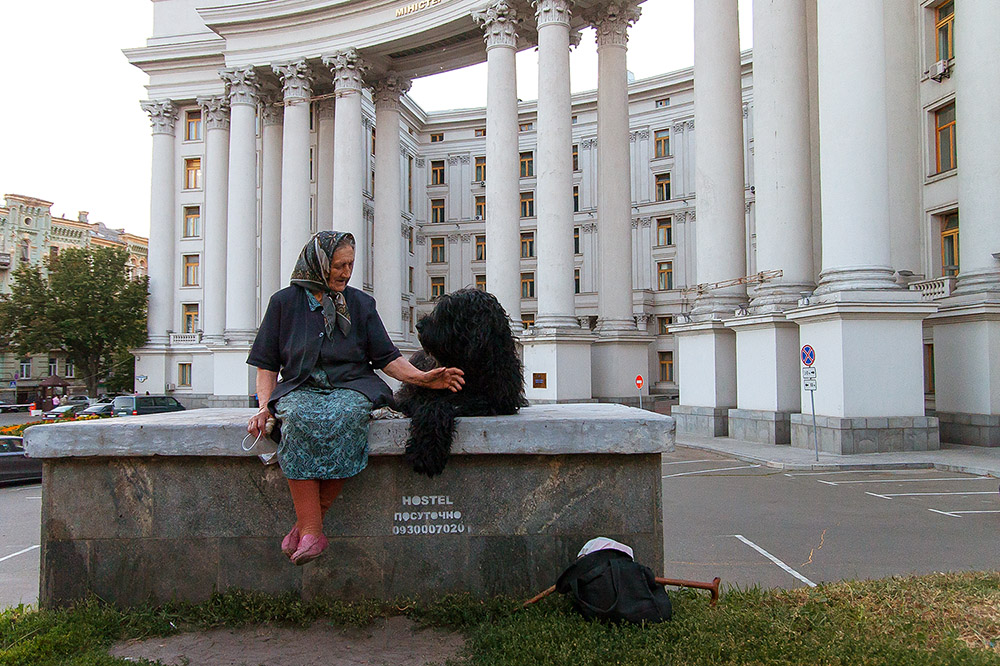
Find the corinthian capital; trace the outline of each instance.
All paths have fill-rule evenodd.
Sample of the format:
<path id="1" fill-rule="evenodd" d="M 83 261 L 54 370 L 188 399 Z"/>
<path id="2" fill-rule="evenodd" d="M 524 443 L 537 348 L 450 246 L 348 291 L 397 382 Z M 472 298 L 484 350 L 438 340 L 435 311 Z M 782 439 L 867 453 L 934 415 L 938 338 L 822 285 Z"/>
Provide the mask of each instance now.
<path id="1" fill-rule="evenodd" d="M 389 72 L 382 78 L 374 82 L 373 87 L 375 107 L 391 107 L 397 109 L 399 108 L 401 96 L 407 92 L 411 86 L 411 80 L 394 72 Z"/>
<path id="2" fill-rule="evenodd" d="M 228 130 L 230 125 L 230 103 L 228 98 L 223 96 L 216 96 L 214 97 L 203 97 L 196 100 L 199 106 L 201 107 L 206 130 L 215 129 L 221 129 Z"/>
<path id="3" fill-rule="evenodd" d="M 633 0 L 613 2 L 596 8 L 586 16 L 596 30 L 596 40 L 598 47 L 607 45 L 616 46 L 626 46 L 628 38 L 627 33 L 628 27 L 639 18 L 641 10 Z"/>
<path id="4" fill-rule="evenodd" d="M 261 113 L 264 126 L 279 125 L 283 124 L 284 108 L 280 103 L 280 100 L 271 96 L 263 98 Z"/>
<path id="5" fill-rule="evenodd" d="M 538 28 L 542 27 L 549 24 L 562 24 L 568 26 L 570 21 L 571 13 L 571 2 L 568 0 L 532 0 L 532 5 L 535 9 L 535 15 Z"/>
<path id="6" fill-rule="evenodd" d="M 356 49 L 351 48 L 322 58 L 323 64 L 328 67 L 333 75 L 335 91 L 360 91 L 363 86 L 363 78 L 369 67 Z"/>
<path id="7" fill-rule="evenodd" d="M 153 134 L 163 134 L 174 135 L 175 129 L 175 123 L 178 116 L 178 113 L 171 100 L 164 101 L 145 101 L 141 102 L 141 108 L 149 115 Z"/>
<path id="8" fill-rule="evenodd" d="M 226 84 L 231 105 L 256 105 L 259 89 L 259 84 L 255 70 L 251 67 L 244 68 L 233 68 L 220 70 L 219 75 Z"/>
<path id="9" fill-rule="evenodd" d="M 312 72 L 306 61 L 303 59 L 290 63 L 272 66 L 274 73 L 280 77 L 283 85 L 283 94 L 286 101 L 292 99 L 307 99 L 311 96 L 313 79 Z"/>
<path id="10" fill-rule="evenodd" d="M 497 46 L 516 47 L 516 41 L 517 37 L 516 28 L 519 20 L 513 7 L 505 0 L 498 0 L 484 11 L 472 13 L 473 20 L 486 32 L 484 39 L 487 49 Z"/>

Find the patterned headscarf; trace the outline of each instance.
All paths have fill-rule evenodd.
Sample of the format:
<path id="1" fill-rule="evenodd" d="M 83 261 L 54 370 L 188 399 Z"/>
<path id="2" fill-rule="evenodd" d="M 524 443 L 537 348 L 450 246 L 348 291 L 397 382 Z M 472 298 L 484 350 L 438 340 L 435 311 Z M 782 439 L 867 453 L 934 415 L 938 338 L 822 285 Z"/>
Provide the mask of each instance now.
<path id="1" fill-rule="evenodd" d="M 305 244 L 293 269 L 290 282 L 313 292 L 322 292 L 321 304 L 325 322 L 326 333 L 329 338 L 338 327 L 346 337 L 351 329 L 350 314 L 343 293 L 332 290 L 328 284 L 331 262 L 336 249 L 346 238 L 352 248 L 355 244 L 354 237 L 349 233 L 333 231 L 322 231 L 317 233 Z"/>

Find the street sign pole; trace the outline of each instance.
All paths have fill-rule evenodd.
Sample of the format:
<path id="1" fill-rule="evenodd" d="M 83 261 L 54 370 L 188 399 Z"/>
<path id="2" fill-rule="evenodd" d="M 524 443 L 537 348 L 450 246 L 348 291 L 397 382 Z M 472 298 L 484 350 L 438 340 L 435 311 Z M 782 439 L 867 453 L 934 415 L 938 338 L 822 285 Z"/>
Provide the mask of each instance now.
<path id="1" fill-rule="evenodd" d="M 638 390 L 639 404 L 639 408 L 642 409 L 642 396 L 641 389 L 643 385 L 643 379 L 642 375 L 637 375 L 635 381 Z"/>
<path id="2" fill-rule="evenodd" d="M 819 454 L 818 437 L 816 420 L 815 403 L 814 398 L 815 390 L 810 391 L 810 396 L 812 412 L 812 417 L 815 452 L 815 457 L 817 463 L 819 460 Z"/>
<path id="3" fill-rule="evenodd" d="M 816 359 L 816 353 L 814 348 L 809 345 L 805 345 L 801 348 L 800 355 L 803 366 L 802 371 L 803 388 L 809 392 L 812 412 L 813 433 L 815 453 L 815 458 L 818 463 L 819 457 L 818 432 L 816 420 L 815 403 L 815 392 L 817 389 L 817 373 L 816 369 L 813 365 Z"/>

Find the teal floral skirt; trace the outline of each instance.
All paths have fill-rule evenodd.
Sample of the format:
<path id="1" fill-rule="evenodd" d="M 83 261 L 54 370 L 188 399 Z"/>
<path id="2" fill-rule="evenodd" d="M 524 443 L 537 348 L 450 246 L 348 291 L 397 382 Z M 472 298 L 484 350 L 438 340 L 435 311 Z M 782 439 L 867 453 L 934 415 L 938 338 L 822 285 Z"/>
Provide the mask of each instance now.
<path id="1" fill-rule="evenodd" d="M 329 388 L 324 373 L 315 373 L 306 383 L 281 398 L 276 405 L 277 417 L 281 422 L 281 438 L 278 448 L 279 464 L 288 479 L 338 479 L 351 477 L 359 473 L 368 465 L 368 444 L 367 439 L 372 403 L 364 394 L 349 389 Z"/>

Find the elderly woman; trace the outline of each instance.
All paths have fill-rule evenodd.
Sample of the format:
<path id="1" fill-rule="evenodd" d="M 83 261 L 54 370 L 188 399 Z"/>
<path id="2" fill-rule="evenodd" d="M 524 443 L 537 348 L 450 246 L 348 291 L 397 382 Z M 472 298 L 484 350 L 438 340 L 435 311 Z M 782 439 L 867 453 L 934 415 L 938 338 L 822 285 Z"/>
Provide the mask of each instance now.
<path id="1" fill-rule="evenodd" d="M 323 532 L 323 516 L 340 492 L 345 480 L 363 471 L 368 461 L 367 435 L 371 409 L 386 405 L 391 399 L 391 390 L 373 371 L 378 368 L 397 380 L 430 388 L 460 390 L 464 382 L 460 368 L 437 368 L 424 373 L 409 363 L 391 342 L 377 313 L 374 298 L 347 285 L 354 266 L 355 244 L 352 234 L 326 231 L 314 235 L 302 250 L 291 276 L 291 285 L 272 295 L 247 362 L 257 368 L 256 385 L 261 409 L 249 421 L 248 432 L 255 437 L 265 431 L 267 419 L 273 415 L 280 423 L 278 459 L 290 486 L 297 522 L 282 542 L 282 550 L 297 566 L 317 558 L 329 544 Z"/>

